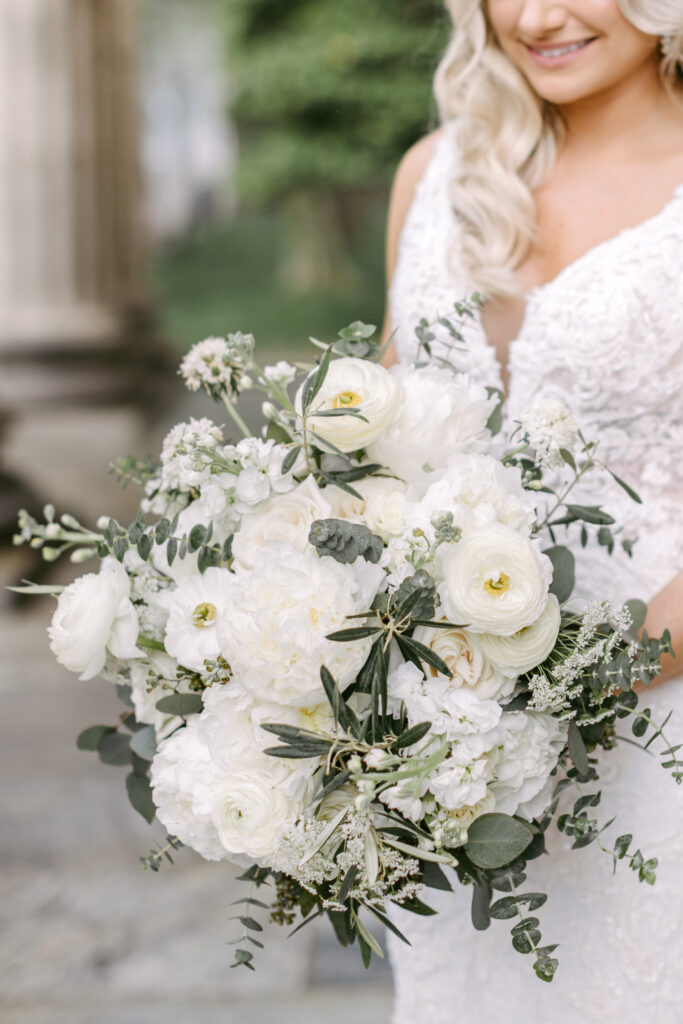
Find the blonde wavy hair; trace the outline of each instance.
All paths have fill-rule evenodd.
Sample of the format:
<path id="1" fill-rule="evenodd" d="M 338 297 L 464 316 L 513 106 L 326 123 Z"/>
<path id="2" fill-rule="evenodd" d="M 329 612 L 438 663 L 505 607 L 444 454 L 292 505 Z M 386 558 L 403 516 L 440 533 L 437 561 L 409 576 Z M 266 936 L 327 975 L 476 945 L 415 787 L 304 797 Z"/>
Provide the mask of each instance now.
<path id="1" fill-rule="evenodd" d="M 539 97 L 499 47 L 487 19 L 484 0 L 445 0 L 454 26 L 452 40 L 437 69 L 433 86 L 441 121 L 458 120 L 459 169 L 450 187 L 450 198 L 462 226 L 457 251 L 473 286 L 488 297 L 519 294 L 512 271 L 521 263 L 535 237 L 536 213 L 532 192 L 548 178 L 565 130 L 559 110 Z M 622 13 L 639 30 L 662 38 L 661 77 L 670 94 L 683 102 L 683 14 L 680 0 L 617 0 Z"/>

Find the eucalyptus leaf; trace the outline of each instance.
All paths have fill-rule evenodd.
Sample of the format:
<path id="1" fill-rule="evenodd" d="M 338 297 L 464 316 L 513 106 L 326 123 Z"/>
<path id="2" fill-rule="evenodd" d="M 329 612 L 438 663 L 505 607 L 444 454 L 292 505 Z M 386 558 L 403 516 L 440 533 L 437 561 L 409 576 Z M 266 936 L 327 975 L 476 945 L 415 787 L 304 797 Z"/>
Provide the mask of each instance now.
<path id="1" fill-rule="evenodd" d="M 520 856 L 533 840 L 533 832 L 529 826 L 508 815 L 495 812 L 483 815 L 475 820 L 469 829 L 467 842 L 464 847 L 466 854 L 478 868 L 493 869 L 506 865 Z"/>
<path id="2" fill-rule="evenodd" d="M 104 734 L 101 738 L 98 744 L 98 753 L 101 761 L 106 764 L 117 766 L 129 764 L 131 759 L 129 742 L 131 741 L 129 735 L 115 731 Z"/>
<path id="3" fill-rule="evenodd" d="M 560 604 L 564 604 L 572 594 L 575 583 L 575 561 L 573 553 L 565 546 L 559 544 L 545 550 L 544 554 L 551 560 L 553 567 L 553 578 L 550 592 L 554 594 Z"/>
<path id="4" fill-rule="evenodd" d="M 156 704 L 156 709 L 164 714 L 173 715 L 184 717 L 200 712 L 203 708 L 203 700 L 200 694 L 194 693 L 182 694 L 176 693 L 161 698 Z"/>
<path id="5" fill-rule="evenodd" d="M 151 761 L 156 751 L 156 735 L 154 725 L 146 725 L 138 732 L 133 735 L 130 741 L 130 748 L 137 756 L 146 761 Z"/>
<path id="6" fill-rule="evenodd" d="M 146 777 L 142 777 L 134 772 L 130 772 L 126 778 L 126 788 L 129 800 L 132 805 L 149 824 L 155 818 L 156 810 L 152 796 L 151 786 L 149 781 Z"/>
<path id="7" fill-rule="evenodd" d="M 114 727 L 102 725 L 94 725 L 83 730 L 78 736 L 76 742 L 78 749 L 92 751 L 97 751 L 101 740 L 105 735 L 116 732 Z"/>
<path id="8" fill-rule="evenodd" d="M 575 722 L 571 721 L 569 725 L 568 738 L 569 752 L 574 765 L 581 776 L 587 775 L 590 769 L 587 751 L 579 729 Z"/>

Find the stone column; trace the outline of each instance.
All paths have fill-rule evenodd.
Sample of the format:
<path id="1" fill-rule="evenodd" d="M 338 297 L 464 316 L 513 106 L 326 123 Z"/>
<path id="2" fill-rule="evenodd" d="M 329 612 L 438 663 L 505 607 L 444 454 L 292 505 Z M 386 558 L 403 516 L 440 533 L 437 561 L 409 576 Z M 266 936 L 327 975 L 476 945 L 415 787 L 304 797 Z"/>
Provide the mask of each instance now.
<path id="1" fill-rule="evenodd" d="M 135 85 L 135 0 L 0 0 L 0 406 L 6 411 L 46 402 L 126 400 L 138 387 L 136 362 L 146 313 L 141 287 L 141 253 L 137 121 Z"/>

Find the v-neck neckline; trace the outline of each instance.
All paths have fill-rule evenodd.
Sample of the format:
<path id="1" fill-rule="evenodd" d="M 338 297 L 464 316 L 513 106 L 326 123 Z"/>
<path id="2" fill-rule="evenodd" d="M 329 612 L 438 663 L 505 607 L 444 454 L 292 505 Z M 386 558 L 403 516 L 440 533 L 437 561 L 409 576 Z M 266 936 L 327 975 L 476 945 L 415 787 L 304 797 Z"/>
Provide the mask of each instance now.
<path id="1" fill-rule="evenodd" d="M 666 216 L 677 201 L 683 198 L 683 182 L 674 189 L 671 196 L 659 211 L 646 218 L 634 225 L 624 227 L 613 235 L 590 247 L 560 270 L 555 276 L 548 281 L 532 287 L 522 294 L 525 303 L 524 312 L 517 334 L 507 344 L 507 359 L 504 365 L 499 358 L 497 349 L 484 328 L 481 309 L 477 316 L 477 323 L 487 345 L 491 348 L 503 382 L 503 370 L 507 375 L 508 385 L 504 392 L 505 401 L 509 400 L 510 390 L 510 374 L 512 349 L 524 336 L 529 320 L 530 312 L 536 302 L 548 291 L 555 287 L 585 262 L 588 262 L 598 254 L 614 246 L 630 235 L 640 232 Z"/>

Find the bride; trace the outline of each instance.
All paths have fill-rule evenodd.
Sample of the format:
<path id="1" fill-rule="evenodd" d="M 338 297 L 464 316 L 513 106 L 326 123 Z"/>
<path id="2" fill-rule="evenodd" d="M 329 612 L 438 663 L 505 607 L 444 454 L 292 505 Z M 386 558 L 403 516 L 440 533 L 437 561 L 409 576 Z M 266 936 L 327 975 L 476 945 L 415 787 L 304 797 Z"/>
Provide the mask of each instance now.
<path id="1" fill-rule="evenodd" d="M 671 0 L 448 0 L 455 33 L 435 79 L 443 126 L 408 151 L 397 172 L 390 206 L 387 245 L 390 286 L 385 338 L 396 329 L 391 359 L 411 360 L 416 350 L 415 324 L 451 312 L 455 301 L 477 291 L 487 298 L 482 311 L 466 330 L 466 344 L 453 346 L 441 327 L 432 351 L 482 382 L 505 390 L 508 422 L 513 422 L 536 394 L 564 398 L 589 439 L 599 439 L 601 458 L 641 494 L 639 505 L 601 479 L 583 489 L 582 503 L 603 503 L 626 527 L 621 539 L 637 539 L 631 555 L 619 544 L 611 556 L 600 544 L 576 545 L 578 591 L 648 600 L 647 629 L 655 636 L 670 626 L 675 651 L 683 650 L 683 49 L 683 5 Z M 656 887 L 641 884 L 622 862 L 613 881 L 611 860 L 594 845 L 577 853 L 556 829 L 548 840 L 550 856 L 530 863 L 527 887 L 550 894 L 541 916 L 545 942 L 561 941 L 560 968 L 552 985 L 544 985 L 511 946 L 505 923 L 494 922 L 486 933 L 471 931 L 467 890 L 427 893 L 439 916 L 422 918 L 394 908 L 393 918 L 412 943 L 411 949 L 389 936 L 396 983 L 395 1024 L 575 1024 L 643 1021 L 644 1015 L 657 1024 L 680 1024 L 683 1011 L 683 793 L 662 770 L 657 759 L 623 742 L 601 771 L 604 817 L 619 815 L 615 829 L 632 830 L 645 856 L 660 858 Z M 667 660 L 655 691 L 643 700 L 659 718 L 675 708 L 671 731 L 683 741 L 683 658 Z"/>

